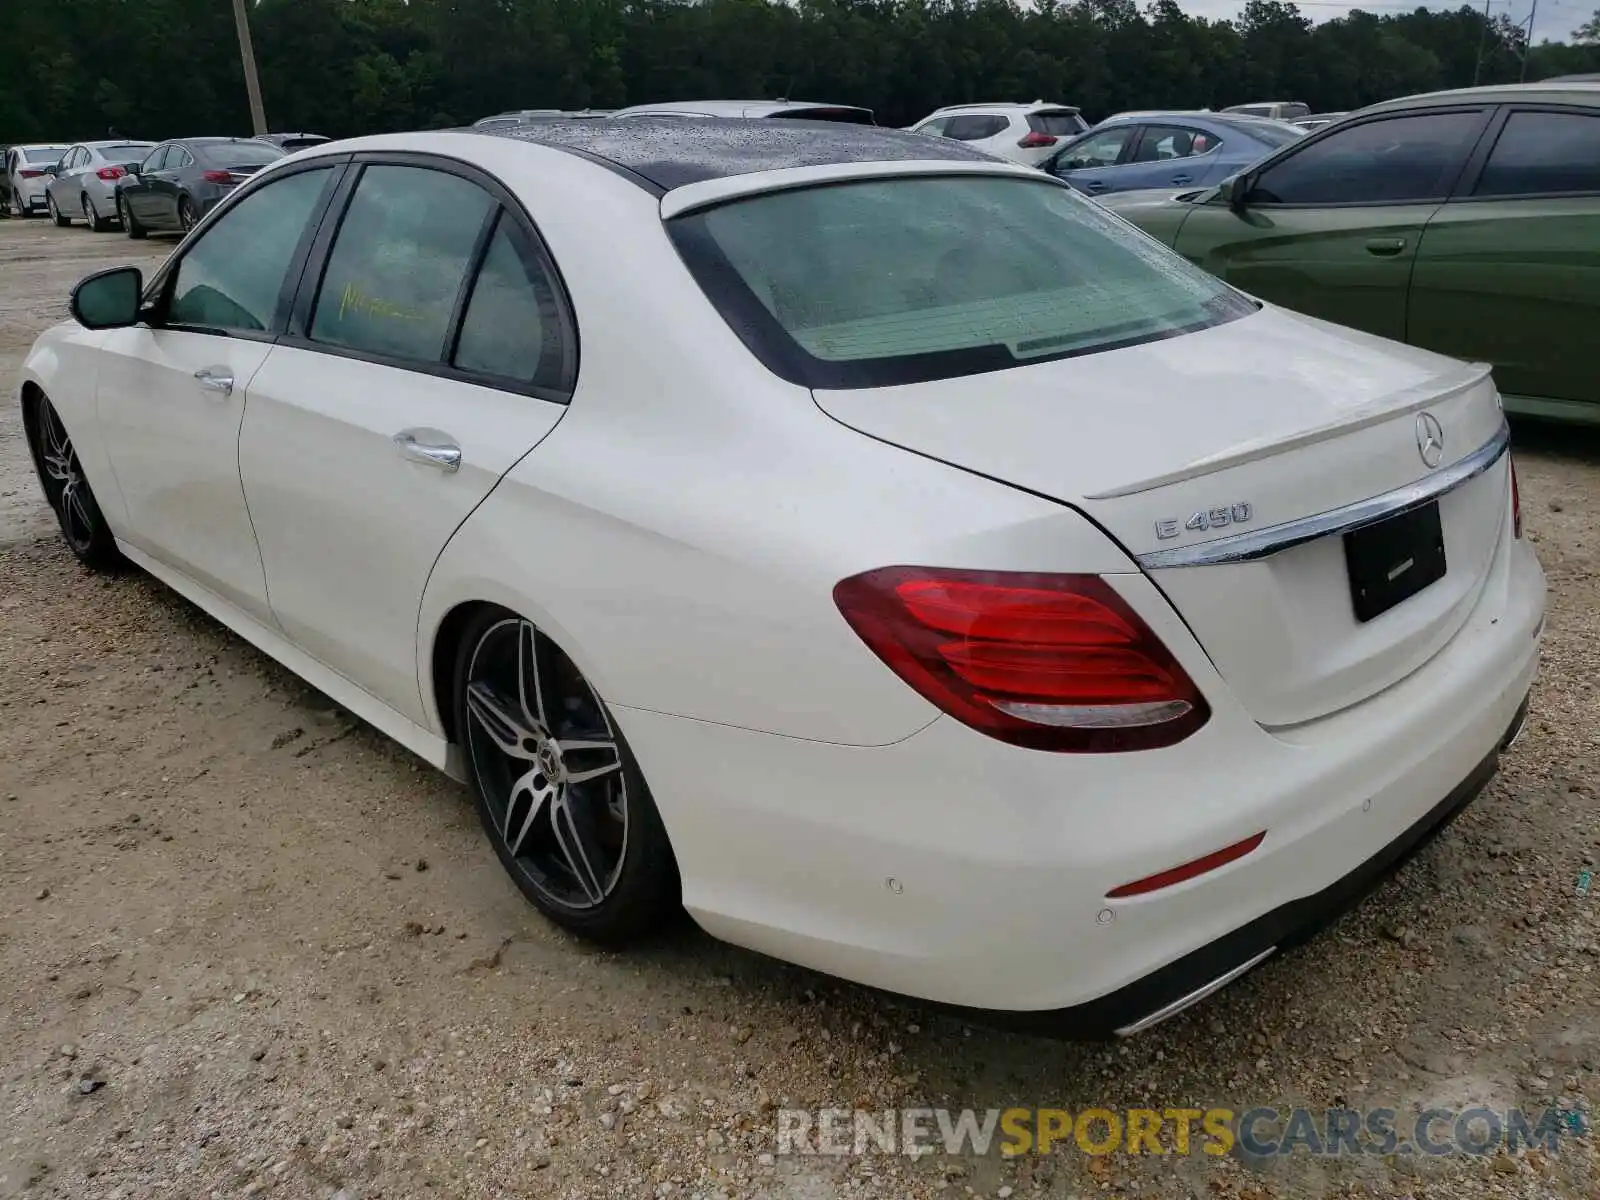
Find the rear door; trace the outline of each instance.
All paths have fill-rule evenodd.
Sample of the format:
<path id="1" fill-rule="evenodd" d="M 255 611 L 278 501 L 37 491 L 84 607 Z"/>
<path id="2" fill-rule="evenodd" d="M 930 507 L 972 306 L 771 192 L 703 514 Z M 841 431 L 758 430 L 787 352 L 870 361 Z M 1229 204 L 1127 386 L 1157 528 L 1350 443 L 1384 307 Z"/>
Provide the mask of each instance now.
<path id="1" fill-rule="evenodd" d="M 155 279 L 148 300 L 153 310 L 148 324 L 107 332 L 101 347 L 97 411 L 114 474 L 126 507 L 128 540 L 260 620 L 270 620 L 261 564 L 239 477 L 238 442 L 249 387 L 287 318 L 291 286 L 339 167 L 325 162 L 277 177 L 224 214 Z"/>
<path id="2" fill-rule="evenodd" d="M 1421 232 L 1455 185 L 1493 110 L 1490 105 L 1375 117 L 1337 127 L 1282 151 L 1256 172 L 1241 209 L 1218 201 L 1196 207 L 1178 234 L 1174 247 L 1186 257 L 1255 296 L 1325 319 L 1402 341 L 1406 338 L 1407 294 Z"/>
<path id="3" fill-rule="evenodd" d="M 1514 105 L 1501 114 L 1458 192 L 1430 221 L 1421 241 L 1410 294 L 1409 339 L 1416 345 L 1494 364 L 1497 385 L 1506 394 L 1556 404 L 1550 411 L 1557 416 L 1567 404 L 1600 405 L 1600 370 L 1591 351 L 1600 322 L 1600 109 L 1558 105 Z"/>
<path id="4" fill-rule="evenodd" d="M 514 464 L 550 432 L 566 410 L 576 373 L 576 331 L 554 269 L 521 206 L 494 181 L 460 164 L 418 156 L 371 156 L 346 183 L 336 233 L 330 218 L 296 302 L 289 330 L 253 381 L 240 444 L 240 468 L 277 622 L 303 650 L 416 722 L 425 721 L 416 672 L 417 618 L 427 577 L 450 536 Z"/>

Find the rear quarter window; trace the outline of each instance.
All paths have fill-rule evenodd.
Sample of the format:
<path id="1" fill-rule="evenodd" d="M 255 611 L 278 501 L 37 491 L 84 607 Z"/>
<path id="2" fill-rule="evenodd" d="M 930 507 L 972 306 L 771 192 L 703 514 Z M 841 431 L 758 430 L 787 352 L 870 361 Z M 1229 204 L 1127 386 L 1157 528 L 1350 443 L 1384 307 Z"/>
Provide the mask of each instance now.
<path id="1" fill-rule="evenodd" d="M 1220 324 L 1255 311 L 1253 303 L 1067 188 L 1046 179 L 945 176 L 849 182 L 749 197 L 672 220 L 668 229 L 691 272 L 745 343 L 777 374 L 815 388 L 870 387 L 979 373 L 1055 358 L 1105 351 Z"/>

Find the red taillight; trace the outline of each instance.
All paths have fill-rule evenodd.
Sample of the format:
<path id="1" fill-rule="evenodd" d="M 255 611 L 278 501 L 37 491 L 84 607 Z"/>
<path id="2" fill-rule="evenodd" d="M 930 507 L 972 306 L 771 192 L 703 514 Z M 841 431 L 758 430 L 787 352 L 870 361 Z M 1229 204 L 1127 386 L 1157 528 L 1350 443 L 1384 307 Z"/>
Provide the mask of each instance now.
<path id="1" fill-rule="evenodd" d="M 1265 835 L 1264 831 L 1244 840 L 1187 863 L 1112 889 L 1107 894 L 1108 899 L 1125 898 L 1157 891 L 1209 872 L 1249 854 L 1263 842 Z"/>
<path id="2" fill-rule="evenodd" d="M 96 171 L 96 175 L 101 179 L 107 181 L 114 181 L 123 177 L 128 173 L 122 166 L 109 166 L 101 168 Z"/>
<path id="3" fill-rule="evenodd" d="M 220 183 L 226 183 L 233 182 L 233 176 L 229 171 L 223 170 L 208 170 L 203 173 L 203 179 L 209 182 Z"/>
<path id="4" fill-rule="evenodd" d="M 1508 460 L 1510 475 L 1513 527 L 1514 537 L 1520 539 L 1523 535 L 1523 527 L 1520 503 L 1520 493 L 1514 460 L 1508 452 Z"/>
<path id="5" fill-rule="evenodd" d="M 940 709 L 973 728 L 1008 743 L 1052 751 L 1105 752 L 1155 748 L 1173 744 L 1197 730 L 1209 718 L 1209 708 L 1191 679 L 1137 613 L 1100 577 L 899 567 L 880 568 L 842 581 L 834 587 L 835 602 L 854 631 L 902 679 Z"/>
<path id="6" fill-rule="evenodd" d="M 24 168 L 17 172 L 20 178 L 29 179 L 33 179 L 42 177 L 47 173 L 41 170 Z"/>
<path id="7" fill-rule="evenodd" d="M 1027 134 L 1017 143 L 1020 148 L 1040 148 L 1055 145 L 1058 139 L 1052 135 L 1035 131 Z"/>

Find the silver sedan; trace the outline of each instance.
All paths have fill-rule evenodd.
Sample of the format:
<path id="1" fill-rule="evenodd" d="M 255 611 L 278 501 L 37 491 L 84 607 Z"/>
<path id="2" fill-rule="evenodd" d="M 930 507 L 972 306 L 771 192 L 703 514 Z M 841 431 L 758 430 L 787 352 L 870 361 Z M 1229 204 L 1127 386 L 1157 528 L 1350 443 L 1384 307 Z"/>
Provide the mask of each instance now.
<path id="1" fill-rule="evenodd" d="M 49 213 L 59 227 L 81 218 L 96 232 L 111 229 L 118 225 L 116 192 L 118 183 L 145 158 L 156 143 L 128 140 L 109 140 L 80 143 L 70 147 L 53 170 L 47 189 Z"/>

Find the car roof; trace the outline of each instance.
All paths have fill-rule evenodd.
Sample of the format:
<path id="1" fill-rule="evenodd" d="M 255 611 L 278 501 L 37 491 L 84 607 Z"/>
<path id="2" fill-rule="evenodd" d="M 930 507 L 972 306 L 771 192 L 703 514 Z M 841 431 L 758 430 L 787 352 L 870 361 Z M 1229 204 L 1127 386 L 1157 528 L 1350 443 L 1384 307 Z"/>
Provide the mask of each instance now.
<path id="1" fill-rule="evenodd" d="M 1078 113 L 1081 109 L 1074 105 L 1036 100 L 1031 102 L 1002 101 L 994 102 L 976 102 L 945 106 L 935 110 L 930 116 L 946 113 L 985 110 L 1019 110 L 1023 111 L 1056 110 Z"/>
<path id="2" fill-rule="evenodd" d="M 1421 107 L 1437 107 L 1465 101 L 1481 101 L 1497 103 L 1512 103 L 1529 99 L 1548 100 L 1558 97 L 1569 102 L 1585 105 L 1600 105 L 1600 82 L 1552 80 L 1532 83 L 1495 85 L 1448 90 L 1399 98 L 1378 103 L 1361 110 L 1362 113 Z"/>
<path id="3" fill-rule="evenodd" d="M 609 115 L 615 117 L 655 113 L 663 114 L 684 113 L 709 117 L 746 118 L 758 118 L 793 109 L 829 108 L 868 111 L 863 106 L 817 101 L 759 99 L 755 100 L 710 100 L 663 102 L 635 105 L 616 110 Z"/>
<path id="4" fill-rule="evenodd" d="M 714 118 L 690 121 L 644 115 L 625 121 L 556 122 L 524 127 L 465 131 L 479 136 L 538 143 L 601 162 L 662 193 L 692 183 L 782 169 L 856 162 L 937 161 L 994 163 L 994 158 L 958 142 L 883 127 L 797 120 L 772 122 Z"/>
<path id="5" fill-rule="evenodd" d="M 1182 126 L 1189 125 L 1202 129 L 1236 129 L 1247 133 L 1262 128 L 1284 128 L 1290 126 L 1290 122 L 1245 114 L 1196 111 L 1150 111 L 1116 116 L 1103 121 L 1088 132 L 1098 132 L 1127 125 L 1152 122 Z"/>

